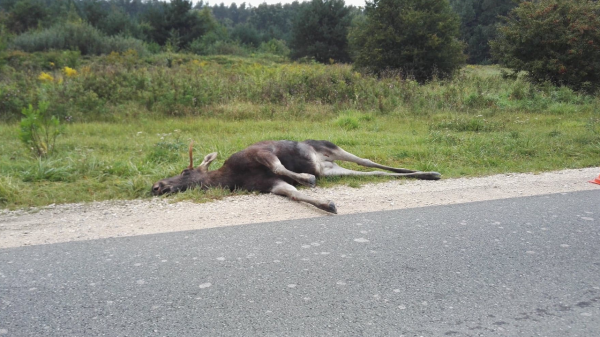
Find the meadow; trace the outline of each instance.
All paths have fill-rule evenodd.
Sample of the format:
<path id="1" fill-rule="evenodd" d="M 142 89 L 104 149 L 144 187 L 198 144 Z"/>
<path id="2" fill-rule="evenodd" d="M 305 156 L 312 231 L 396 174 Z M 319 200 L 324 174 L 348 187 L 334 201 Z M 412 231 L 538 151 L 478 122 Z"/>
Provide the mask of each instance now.
<path id="1" fill-rule="evenodd" d="M 177 174 L 187 166 L 187 145 L 194 140 L 197 165 L 205 153 L 219 151 L 219 157 L 211 169 L 217 169 L 229 155 L 254 142 L 267 139 L 327 139 L 358 155 L 387 165 L 442 172 L 444 178 L 476 176 L 513 172 L 535 172 L 600 165 L 600 96 L 581 94 L 564 87 L 530 84 L 522 79 L 503 76 L 500 68 L 493 66 L 466 66 L 453 80 L 435 80 L 422 85 L 401 74 L 391 73 L 381 78 L 354 71 L 351 66 L 341 64 L 291 63 L 284 58 L 272 55 L 226 56 L 205 56 L 165 53 L 142 57 L 133 51 L 85 59 L 75 52 L 24 53 L 13 51 L 8 57 L 0 77 L 0 207 L 12 209 L 60 203 L 115 199 L 150 198 L 150 187 L 156 180 Z M 19 140 L 19 123 L 22 109 L 29 105 L 37 106 L 42 102 L 48 103 L 48 113 L 59 117 L 65 133 L 57 138 L 54 152 L 39 158 Z M 228 191 L 218 189 L 210 191 L 188 191 L 169 199 L 204 201 L 229 195 Z M 345 177 L 320 180 L 319 186 L 343 184 L 358 188 L 363 183 L 387 179 L 379 177 Z"/>

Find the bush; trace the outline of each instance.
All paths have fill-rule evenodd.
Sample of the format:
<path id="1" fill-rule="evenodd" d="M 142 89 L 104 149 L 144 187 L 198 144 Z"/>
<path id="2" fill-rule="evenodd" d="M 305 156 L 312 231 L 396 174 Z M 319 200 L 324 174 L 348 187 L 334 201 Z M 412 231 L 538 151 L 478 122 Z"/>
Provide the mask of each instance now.
<path id="1" fill-rule="evenodd" d="M 364 19 L 358 18 L 354 20 L 349 36 L 351 46 L 354 50 L 355 66 L 380 74 L 393 70 L 413 77 L 421 83 L 435 77 L 444 78 L 449 77 L 464 64 L 466 56 L 462 53 L 464 45 L 458 41 L 459 33 L 459 20 L 457 14 L 453 12 L 447 0 L 375 0 L 366 4 Z"/>
<path id="2" fill-rule="evenodd" d="M 188 47 L 189 51 L 195 54 L 202 55 L 238 55 L 243 56 L 247 54 L 246 50 L 238 42 L 234 42 L 221 40 L 212 31 L 202 37 L 193 41 Z"/>
<path id="3" fill-rule="evenodd" d="M 88 24 L 70 23 L 65 24 L 57 25 L 41 31 L 33 31 L 22 34 L 16 37 L 11 44 L 10 48 L 30 52 L 57 50 L 79 50 L 82 55 L 92 55 L 109 54 L 114 51 L 117 52 L 124 52 L 128 50 L 135 50 L 140 56 L 147 53 L 142 41 L 132 38 L 116 36 L 108 37 L 95 28 Z"/>
<path id="4" fill-rule="evenodd" d="M 31 104 L 22 110 L 24 117 L 21 121 L 19 137 L 23 143 L 39 157 L 45 156 L 53 151 L 56 138 L 63 133 L 63 127 L 60 123 L 59 119 L 54 116 L 50 116 L 47 112 L 49 104 L 46 102 L 40 102 L 38 109 L 34 109 Z"/>
<path id="5" fill-rule="evenodd" d="M 543 82 L 548 81 L 556 85 L 563 85 L 579 90 L 595 91 L 600 85 L 600 2 L 588 0 L 541 0 L 532 2 L 523 2 L 510 13 L 505 25 L 500 28 L 498 38 L 491 42 L 492 52 L 495 58 L 503 65 L 511 69 L 515 72 L 526 71 L 530 80 L 537 82 Z"/>
<path id="6" fill-rule="evenodd" d="M 272 39 L 267 42 L 265 42 L 261 43 L 258 49 L 260 51 L 265 53 L 287 57 L 290 53 L 290 49 L 288 48 L 283 40 Z"/>

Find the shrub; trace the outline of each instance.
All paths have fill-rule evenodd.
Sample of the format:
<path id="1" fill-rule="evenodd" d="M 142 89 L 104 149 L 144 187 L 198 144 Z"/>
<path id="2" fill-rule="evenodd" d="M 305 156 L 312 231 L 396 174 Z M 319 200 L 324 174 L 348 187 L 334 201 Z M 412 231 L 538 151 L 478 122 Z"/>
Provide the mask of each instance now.
<path id="1" fill-rule="evenodd" d="M 25 117 L 21 120 L 19 137 L 21 141 L 39 157 L 45 156 L 53 151 L 56 138 L 63 133 L 63 127 L 60 123 L 59 119 L 54 116 L 50 116 L 47 112 L 49 104 L 46 102 L 39 102 L 38 109 L 34 109 L 31 104 L 21 112 Z"/>
<path id="2" fill-rule="evenodd" d="M 262 52 L 277 55 L 284 56 L 284 57 L 289 55 L 290 51 L 290 49 L 288 48 L 283 40 L 272 39 L 267 42 L 265 42 L 261 43 L 258 49 Z"/>
<path id="3" fill-rule="evenodd" d="M 112 52 L 124 52 L 128 50 L 135 50 L 139 55 L 147 54 L 142 41 L 132 38 L 116 36 L 108 37 L 95 28 L 88 24 L 72 23 L 57 25 L 41 31 L 33 31 L 22 34 L 16 37 L 11 44 L 11 48 L 29 52 L 56 50 L 79 50 L 82 55 L 93 55 L 108 54 Z"/>
<path id="4" fill-rule="evenodd" d="M 210 32 L 202 37 L 193 41 L 188 48 L 192 53 L 200 55 L 238 55 L 243 56 L 247 54 L 246 50 L 237 42 L 225 41 L 220 39 L 217 34 Z"/>
<path id="5" fill-rule="evenodd" d="M 588 0 L 541 0 L 530 2 L 523 2 L 511 12 L 506 20 L 506 24 L 499 29 L 499 36 L 491 44 L 493 56 L 503 65 L 511 69 L 515 72 L 526 71 L 530 80 L 537 82 L 543 82 L 548 81 L 556 85 L 565 85 L 576 90 L 583 89 L 589 91 L 597 90 L 600 84 L 600 2 Z"/>
<path id="6" fill-rule="evenodd" d="M 449 77 L 464 64 L 466 57 L 462 54 L 463 44 L 458 41 L 459 33 L 459 20 L 457 15 L 452 11 L 447 0 L 375 0 L 366 4 L 364 20 L 359 17 L 353 23 L 349 36 L 351 46 L 354 50 L 355 66 L 380 74 L 395 70 L 414 77 L 417 81 L 422 82 L 429 80 L 435 77 L 444 78 Z"/>

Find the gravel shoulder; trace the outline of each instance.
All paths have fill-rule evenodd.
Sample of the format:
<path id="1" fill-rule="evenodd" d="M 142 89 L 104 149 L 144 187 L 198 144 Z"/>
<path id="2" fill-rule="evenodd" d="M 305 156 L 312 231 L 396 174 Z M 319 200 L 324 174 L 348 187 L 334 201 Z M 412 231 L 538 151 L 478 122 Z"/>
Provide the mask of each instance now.
<path id="1" fill-rule="evenodd" d="M 149 200 L 115 201 L 74 204 L 54 205 L 31 211 L 14 211 L 0 210 L 0 248 L 18 247 L 22 246 L 140 235 L 287 220 L 328 216 L 334 216 L 303 203 L 296 202 L 274 195 L 245 195 L 230 197 L 210 203 L 197 204 L 190 202 L 171 203 L 167 198 L 156 198 Z M 360 188 L 343 187 L 303 189 L 304 193 L 320 198 L 335 201 L 339 214 L 345 214 L 452 204 L 526 196 L 600 189 L 600 185 L 588 183 L 600 174 L 600 167 L 530 174 L 505 174 L 474 178 L 444 179 L 437 181 L 396 180 L 366 185 Z"/>

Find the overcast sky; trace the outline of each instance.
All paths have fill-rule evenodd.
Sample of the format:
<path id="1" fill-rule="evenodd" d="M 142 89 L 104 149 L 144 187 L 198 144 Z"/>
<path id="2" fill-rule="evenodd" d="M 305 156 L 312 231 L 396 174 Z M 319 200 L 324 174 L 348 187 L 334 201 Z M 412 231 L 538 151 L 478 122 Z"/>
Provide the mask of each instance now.
<path id="1" fill-rule="evenodd" d="M 252 5 L 252 7 L 256 7 L 263 3 L 272 4 L 283 3 L 281 4 L 290 3 L 294 0 L 242 0 L 238 1 L 226 0 L 207 0 L 209 1 L 204 0 L 204 3 L 208 2 L 210 6 L 217 4 L 224 3 L 227 7 L 234 1 L 238 6 L 244 2 L 248 5 Z M 360 6 L 364 7 L 365 0 L 345 0 L 345 4 L 348 5 Z M 304 2 L 301 0 L 299 0 L 299 2 Z"/>

